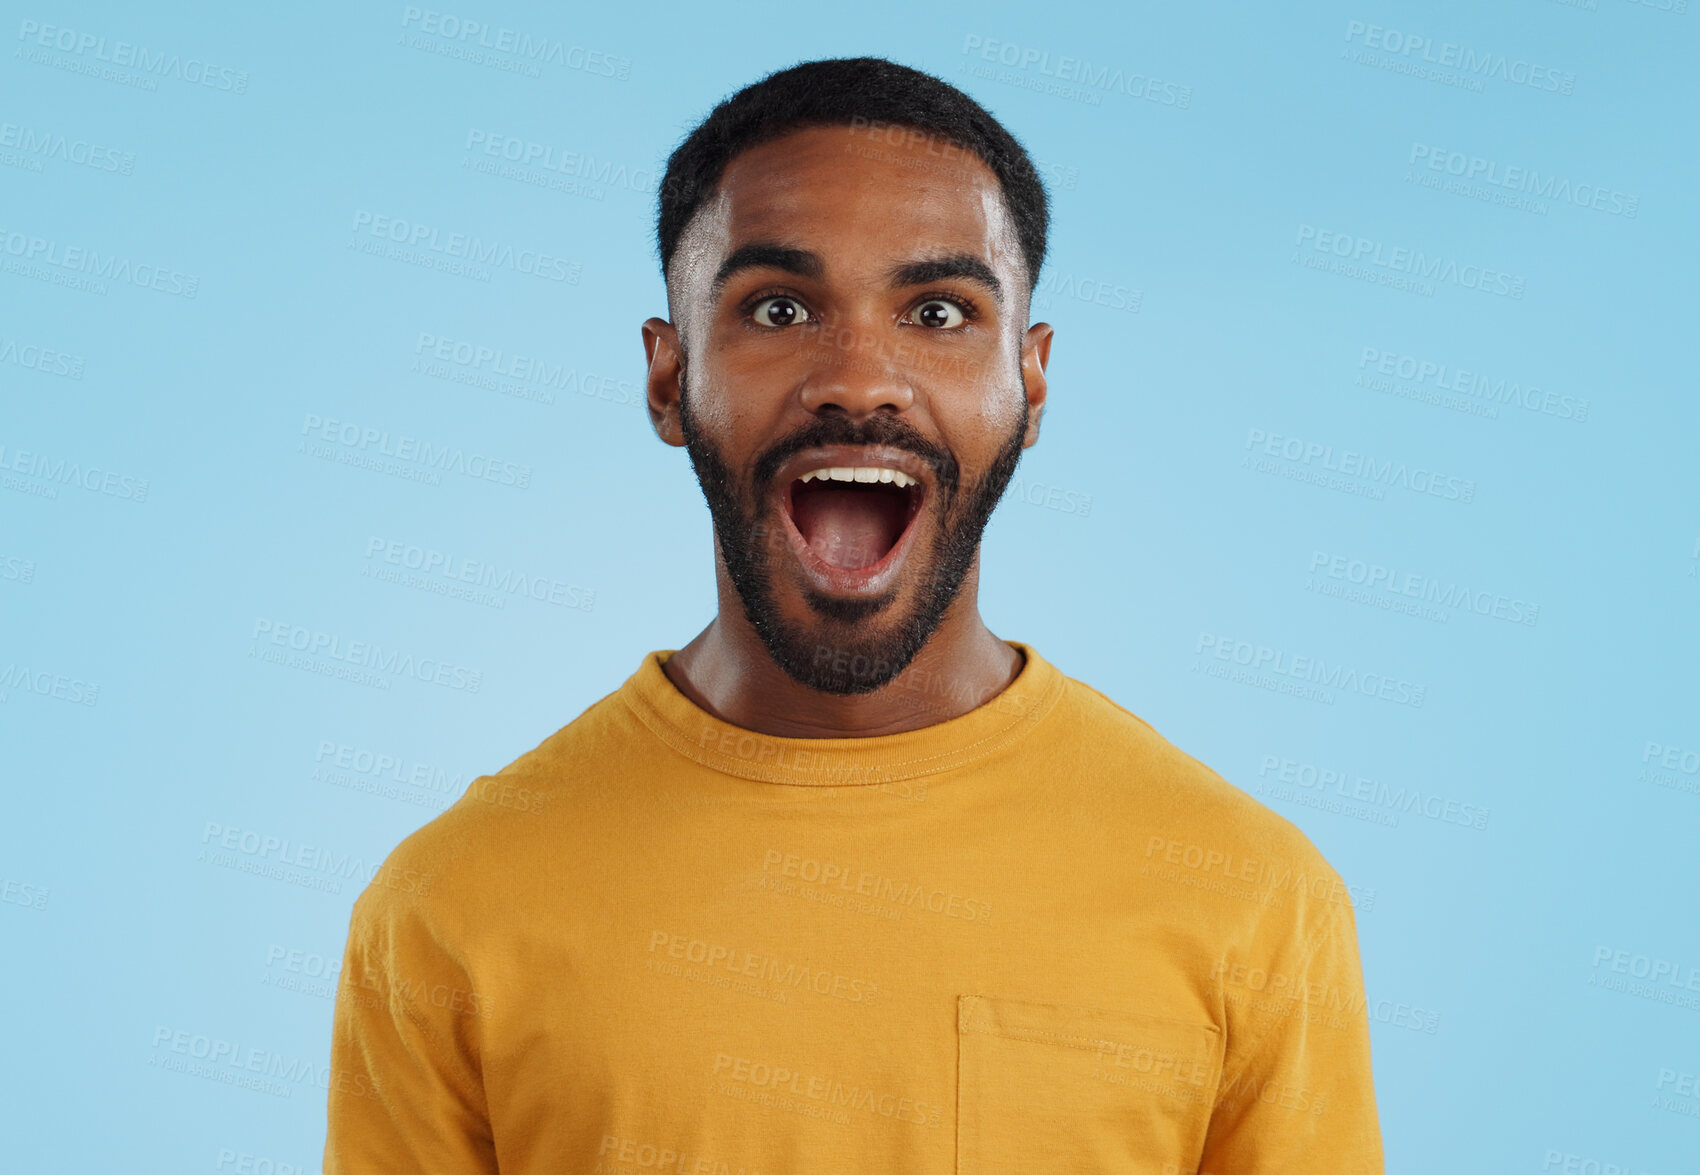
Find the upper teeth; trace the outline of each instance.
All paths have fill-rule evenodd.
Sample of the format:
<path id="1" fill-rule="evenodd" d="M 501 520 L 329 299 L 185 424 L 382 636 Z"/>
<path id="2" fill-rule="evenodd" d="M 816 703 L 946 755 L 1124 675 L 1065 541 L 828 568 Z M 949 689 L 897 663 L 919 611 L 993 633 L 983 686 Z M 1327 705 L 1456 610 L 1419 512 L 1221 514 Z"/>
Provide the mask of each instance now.
<path id="1" fill-rule="evenodd" d="M 902 488 L 917 484 L 917 479 L 894 469 L 882 467 L 827 467 L 806 472 L 799 479 L 805 483 L 815 479 L 849 482 L 876 483 L 892 483 Z"/>

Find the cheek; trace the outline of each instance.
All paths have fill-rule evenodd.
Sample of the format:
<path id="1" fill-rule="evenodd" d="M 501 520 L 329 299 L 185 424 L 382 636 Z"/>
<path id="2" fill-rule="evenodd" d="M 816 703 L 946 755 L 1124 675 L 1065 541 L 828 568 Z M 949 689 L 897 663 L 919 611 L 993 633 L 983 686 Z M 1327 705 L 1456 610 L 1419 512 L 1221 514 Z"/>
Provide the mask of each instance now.
<path id="1" fill-rule="evenodd" d="M 996 461 L 1020 423 L 1024 397 L 1019 390 L 1003 386 L 996 389 L 981 388 L 943 405 L 934 404 L 942 441 L 958 460 L 965 487 L 974 486 Z"/>
<path id="2" fill-rule="evenodd" d="M 707 390 L 700 392 L 692 387 L 690 394 L 691 413 L 701 430 L 722 445 L 732 439 L 736 431 L 737 415 L 729 398 Z"/>
<path id="3" fill-rule="evenodd" d="M 742 484 L 751 474 L 754 461 L 773 441 L 780 427 L 769 400 L 757 394 L 750 384 L 722 371 L 701 373 L 701 390 L 694 380 L 687 388 L 695 430 L 714 447 L 721 461 Z"/>
<path id="4" fill-rule="evenodd" d="M 982 418 L 985 426 L 1000 445 L 1020 422 L 1022 406 L 1026 400 L 1020 390 L 1010 389 L 1003 394 L 987 398 L 983 405 Z"/>
<path id="5" fill-rule="evenodd" d="M 689 373 L 686 390 L 692 414 L 702 431 L 724 446 L 737 450 L 740 435 L 758 427 L 756 406 L 749 392 L 747 382 L 718 362 L 707 362 L 699 365 Z"/>
<path id="6" fill-rule="evenodd" d="M 1000 448 L 1019 424 L 1025 398 L 1018 382 L 1002 381 L 995 387 L 980 386 L 954 405 L 948 427 L 960 440 L 959 457 L 966 459 L 971 452 L 987 459 Z"/>

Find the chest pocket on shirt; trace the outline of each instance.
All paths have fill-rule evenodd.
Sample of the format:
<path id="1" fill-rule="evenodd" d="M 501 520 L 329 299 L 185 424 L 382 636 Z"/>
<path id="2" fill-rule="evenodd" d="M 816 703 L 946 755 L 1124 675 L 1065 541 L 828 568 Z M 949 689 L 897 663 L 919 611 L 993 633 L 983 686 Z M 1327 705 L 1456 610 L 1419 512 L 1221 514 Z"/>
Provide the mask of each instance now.
<path id="1" fill-rule="evenodd" d="M 1221 1067 L 1222 1035 L 1214 1025 L 1181 1022 L 1133 1012 L 1092 1009 L 984 995 L 958 996 L 957 1174 L 966 1175 L 1045 1172 L 1163 1175 L 1192 1169 L 1202 1148 Z"/>

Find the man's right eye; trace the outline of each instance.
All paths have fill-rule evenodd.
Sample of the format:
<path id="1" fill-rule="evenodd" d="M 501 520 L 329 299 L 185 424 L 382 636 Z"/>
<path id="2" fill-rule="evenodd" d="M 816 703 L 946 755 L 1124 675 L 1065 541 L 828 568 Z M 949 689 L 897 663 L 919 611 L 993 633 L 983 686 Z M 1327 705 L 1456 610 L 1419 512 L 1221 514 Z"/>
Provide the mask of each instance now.
<path id="1" fill-rule="evenodd" d="M 752 316 L 758 324 L 771 327 L 785 327 L 808 321 L 808 313 L 800 303 L 788 296 L 772 296 L 761 300 L 751 309 Z"/>

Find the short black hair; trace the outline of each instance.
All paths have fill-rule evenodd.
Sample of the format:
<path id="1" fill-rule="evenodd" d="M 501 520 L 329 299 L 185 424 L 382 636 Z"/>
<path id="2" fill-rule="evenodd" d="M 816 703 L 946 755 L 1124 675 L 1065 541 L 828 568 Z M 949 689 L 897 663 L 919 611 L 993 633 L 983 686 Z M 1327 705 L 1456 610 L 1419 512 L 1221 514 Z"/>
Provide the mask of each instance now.
<path id="1" fill-rule="evenodd" d="M 739 153 L 797 130 L 824 125 L 864 126 L 886 124 L 934 134 L 978 156 L 997 176 L 1028 270 L 1029 294 L 1036 285 L 1045 255 L 1049 215 L 1046 191 L 1031 158 L 1011 133 L 972 97 L 936 76 L 876 57 L 811 60 L 770 74 L 726 98 L 672 151 L 658 195 L 657 240 L 664 281 L 676 247 L 697 210 L 713 195 L 728 164 Z"/>

